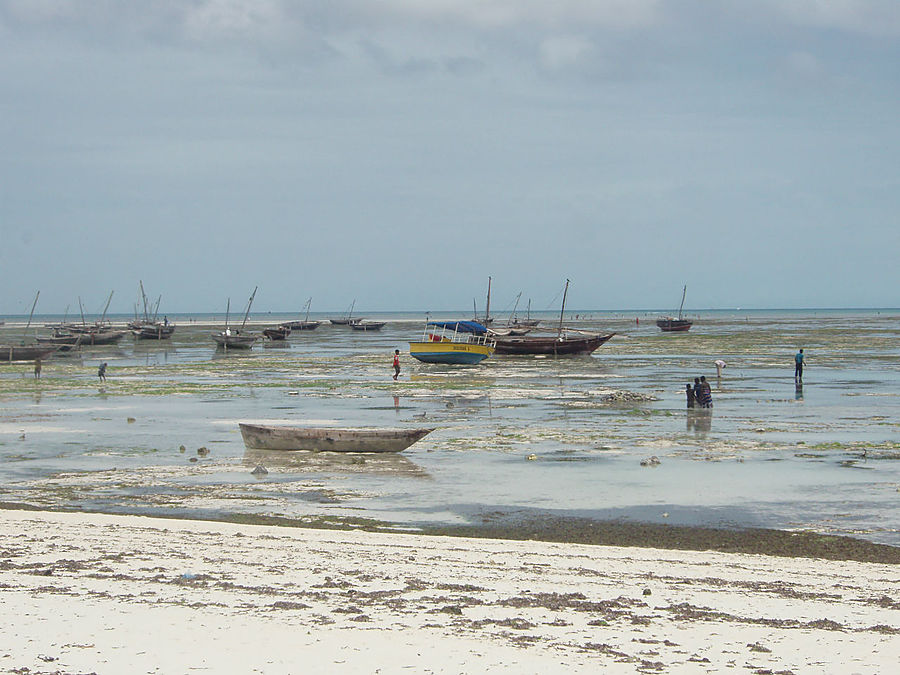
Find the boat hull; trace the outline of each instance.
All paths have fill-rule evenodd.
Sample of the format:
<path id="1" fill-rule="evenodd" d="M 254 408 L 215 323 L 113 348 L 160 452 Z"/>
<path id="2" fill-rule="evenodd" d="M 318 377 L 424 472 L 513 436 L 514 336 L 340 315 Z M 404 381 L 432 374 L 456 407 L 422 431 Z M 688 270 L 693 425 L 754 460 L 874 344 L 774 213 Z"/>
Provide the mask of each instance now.
<path id="1" fill-rule="evenodd" d="M 175 331 L 175 325 L 157 324 L 159 325 L 144 325 L 138 328 L 132 330 L 134 337 L 141 340 L 162 340 L 169 339 Z"/>
<path id="2" fill-rule="evenodd" d="M 280 324 L 282 326 L 288 328 L 292 331 L 307 330 L 313 330 L 319 327 L 321 322 L 317 321 L 310 321 L 299 320 L 295 321 L 291 321 Z"/>
<path id="3" fill-rule="evenodd" d="M 686 332 L 691 328 L 692 322 L 687 320 L 671 319 L 659 319 L 656 323 L 659 328 L 664 332 Z"/>
<path id="4" fill-rule="evenodd" d="M 38 359 L 44 359 L 57 351 L 58 347 L 54 346 L 49 347 L 43 346 L 26 346 L 0 345 L 0 362 L 27 361 Z"/>
<path id="5" fill-rule="evenodd" d="M 219 348 L 226 349 L 237 349 L 248 350 L 252 348 L 257 339 L 255 336 L 234 335 L 226 336 L 219 334 L 214 334 L 213 338 Z"/>
<path id="6" fill-rule="evenodd" d="M 513 337 L 496 337 L 496 352 L 500 354 L 543 355 L 577 355 L 590 354 L 614 336 L 613 334 L 563 338 L 531 336 Z"/>
<path id="7" fill-rule="evenodd" d="M 240 423 L 239 427 L 246 447 L 259 449 L 297 451 L 372 453 L 396 453 L 404 450 L 434 430 L 433 428 L 400 429 L 396 428 L 340 428 L 275 426 Z"/>
<path id="8" fill-rule="evenodd" d="M 364 331 L 372 331 L 381 330 L 384 326 L 386 322 L 370 322 L 361 321 L 357 322 L 353 322 L 349 324 L 353 330 Z"/>
<path id="9" fill-rule="evenodd" d="M 410 342 L 410 355 L 420 361 L 426 363 L 462 365 L 473 365 L 479 363 L 492 355 L 494 351 L 493 347 L 483 344 L 472 344 L 448 342 Z"/>

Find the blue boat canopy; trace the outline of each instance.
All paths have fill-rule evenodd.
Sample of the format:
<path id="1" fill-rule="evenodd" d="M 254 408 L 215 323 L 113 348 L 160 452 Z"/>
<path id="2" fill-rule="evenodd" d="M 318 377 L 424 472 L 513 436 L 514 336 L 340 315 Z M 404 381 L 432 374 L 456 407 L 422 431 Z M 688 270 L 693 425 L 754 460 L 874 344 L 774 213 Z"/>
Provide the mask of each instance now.
<path id="1" fill-rule="evenodd" d="M 433 326 L 463 333 L 470 333 L 478 335 L 487 334 L 487 328 L 483 325 L 477 322 L 471 321 L 455 321 L 443 322 L 438 321 L 434 322 L 428 322 L 426 326 Z"/>

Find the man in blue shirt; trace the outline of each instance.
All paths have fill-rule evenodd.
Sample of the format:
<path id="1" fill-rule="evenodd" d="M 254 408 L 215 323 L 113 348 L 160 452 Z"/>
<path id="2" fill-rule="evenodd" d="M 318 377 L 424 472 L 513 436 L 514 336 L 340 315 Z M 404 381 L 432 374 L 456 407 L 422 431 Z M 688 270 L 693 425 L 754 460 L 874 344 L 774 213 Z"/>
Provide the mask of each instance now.
<path id="1" fill-rule="evenodd" d="M 803 349 L 801 348 L 795 356 L 795 380 L 802 380 L 804 359 Z"/>

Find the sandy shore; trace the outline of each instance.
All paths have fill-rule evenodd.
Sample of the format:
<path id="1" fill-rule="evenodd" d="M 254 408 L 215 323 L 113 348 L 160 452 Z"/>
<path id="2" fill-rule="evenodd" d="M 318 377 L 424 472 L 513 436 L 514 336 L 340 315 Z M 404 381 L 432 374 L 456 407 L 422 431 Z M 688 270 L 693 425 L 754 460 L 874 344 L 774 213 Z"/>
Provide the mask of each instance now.
<path id="1" fill-rule="evenodd" d="M 21 673 L 326 673 L 618 672 L 883 673 L 894 670 L 900 657 L 900 566 L 720 553 L 302 529 L 120 516 L 0 510 L 0 593 L 4 618 L 0 627 L 0 670 Z"/>

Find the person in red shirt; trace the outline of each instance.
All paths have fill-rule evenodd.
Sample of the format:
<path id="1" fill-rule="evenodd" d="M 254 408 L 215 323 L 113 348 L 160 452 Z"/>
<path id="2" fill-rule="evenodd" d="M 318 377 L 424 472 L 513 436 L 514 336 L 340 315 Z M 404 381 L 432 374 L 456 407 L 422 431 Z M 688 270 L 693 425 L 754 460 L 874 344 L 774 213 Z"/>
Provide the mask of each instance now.
<path id="1" fill-rule="evenodd" d="M 395 349 L 393 357 L 393 364 L 394 372 L 393 379 L 397 380 L 400 373 L 400 353 L 399 349 Z"/>

